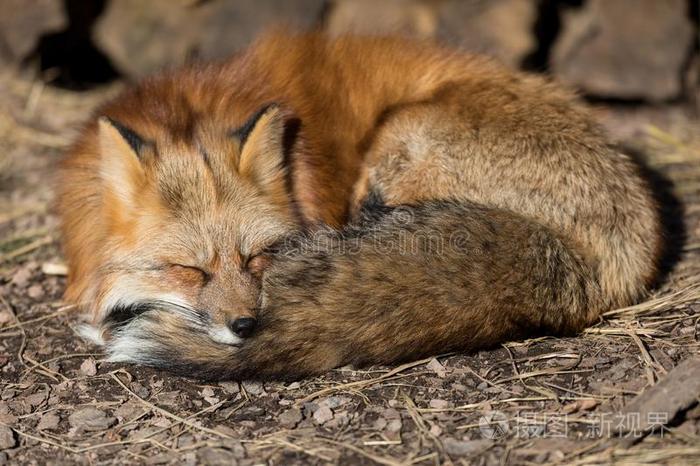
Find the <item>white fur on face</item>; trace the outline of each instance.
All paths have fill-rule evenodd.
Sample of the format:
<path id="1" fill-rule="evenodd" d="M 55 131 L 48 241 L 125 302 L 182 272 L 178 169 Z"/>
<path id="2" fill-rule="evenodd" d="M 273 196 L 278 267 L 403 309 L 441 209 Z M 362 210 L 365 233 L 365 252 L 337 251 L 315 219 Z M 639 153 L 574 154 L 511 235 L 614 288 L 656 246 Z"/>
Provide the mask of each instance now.
<path id="1" fill-rule="evenodd" d="M 209 330 L 209 335 L 213 341 L 224 344 L 233 345 L 237 345 L 243 342 L 243 339 L 238 336 L 226 326 L 216 326 Z"/>

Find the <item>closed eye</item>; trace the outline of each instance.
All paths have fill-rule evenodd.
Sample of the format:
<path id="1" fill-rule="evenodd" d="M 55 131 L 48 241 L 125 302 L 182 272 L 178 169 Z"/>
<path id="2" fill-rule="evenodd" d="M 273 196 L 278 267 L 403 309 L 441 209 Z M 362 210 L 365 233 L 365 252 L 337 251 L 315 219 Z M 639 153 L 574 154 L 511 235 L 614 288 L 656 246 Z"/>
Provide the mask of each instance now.
<path id="1" fill-rule="evenodd" d="M 199 274 L 202 278 L 204 282 L 208 282 L 211 278 L 211 274 L 199 267 L 195 266 L 176 263 L 171 263 L 173 264 L 169 264 L 170 268 L 173 269 L 190 272 L 195 272 Z"/>
<path id="2" fill-rule="evenodd" d="M 262 273 L 268 266 L 270 262 L 269 258 L 262 254 L 258 254 L 256 255 L 252 255 L 247 258 L 245 264 L 245 269 L 254 276 L 259 277 Z"/>

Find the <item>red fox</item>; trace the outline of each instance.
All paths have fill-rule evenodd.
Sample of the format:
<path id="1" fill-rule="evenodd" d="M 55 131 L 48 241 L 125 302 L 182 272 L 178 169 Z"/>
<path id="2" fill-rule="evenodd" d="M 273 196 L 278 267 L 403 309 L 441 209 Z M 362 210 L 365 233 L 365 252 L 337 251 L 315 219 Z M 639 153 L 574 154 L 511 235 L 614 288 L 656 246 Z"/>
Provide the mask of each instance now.
<path id="1" fill-rule="evenodd" d="M 510 71 L 486 59 L 407 39 L 346 36 L 330 38 L 321 33 L 292 33 L 281 30 L 266 33 L 249 48 L 224 62 L 192 65 L 147 79 L 101 107 L 60 164 L 57 198 L 69 275 L 66 297 L 89 314 L 95 340 L 104 344 L 111 360 L 141 363 L 201 378 L 293 378 L 320 373 L 344 364 L 390 363 L 447 351 L 479 349 L 534 334 L 574 334 L 599 319 L 602 312 L 640 299 L 655 279 L 663 246 L 658 210 L 649 188 L 630 159 L 611 148 L 589 114 L 571 93 L 539 77 Z"/>

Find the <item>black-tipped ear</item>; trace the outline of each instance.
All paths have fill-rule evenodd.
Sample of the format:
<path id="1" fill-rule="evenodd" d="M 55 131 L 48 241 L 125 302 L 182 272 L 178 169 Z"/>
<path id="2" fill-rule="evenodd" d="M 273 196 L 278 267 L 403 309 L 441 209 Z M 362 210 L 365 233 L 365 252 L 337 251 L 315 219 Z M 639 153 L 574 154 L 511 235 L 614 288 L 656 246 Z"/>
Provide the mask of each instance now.
<path id="1" fill-rule="evenodd" d="M 135 132 L 126 126 L 119 122 L 109 117 L 103 117 L 107 122 L 117 130 L 122 137 L 128 144 L 138 157 L 140 156 L 142 150 L 146 144 L 145 140 Z"/>
<path id="2" fill-rule="evenodd" d="M 240 127 L 232 131 L 231 132 L 231 136 L 237 138 L 240 142 L 241 149 L 245 144 L 252 131 L 262 116 L 269 110 L 279 106 L 275 103 L 271 103 L 264 106 L 257 111 Z"/>

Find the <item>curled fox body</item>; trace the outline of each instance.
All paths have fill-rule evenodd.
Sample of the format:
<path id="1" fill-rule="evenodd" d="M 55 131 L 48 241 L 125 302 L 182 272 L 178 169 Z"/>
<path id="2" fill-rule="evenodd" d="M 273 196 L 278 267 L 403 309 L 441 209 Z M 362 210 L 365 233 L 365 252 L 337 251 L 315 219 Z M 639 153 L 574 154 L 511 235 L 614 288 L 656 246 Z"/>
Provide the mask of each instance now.
<path id="1" fill-rule="evenodd" d="M 389 38 L 327 37 L 319 33 L 295 34 L 279 31 L 266 34 L 246 50 L 225 62 L 190 66 L 143 81 L 101 107 L 61 163 L 57 200 L 70 276 L 66 297 L 86 311 L 97 338 L 113 360 L 142 363 L 201 378 L 296 377 L 319 373 L 344 364 L 388 363 L 446 351 L 477 349 L 531 334 L 574 334 L 599 319 L 602 312 L 637 301 L 655 279 L 662 246 L 658 212 L 648 187 L 631 160 L 611 148 L 589 115 L 570 93 L 540 78 L 509 71 L 487 60 L 425 43 Z"/>

